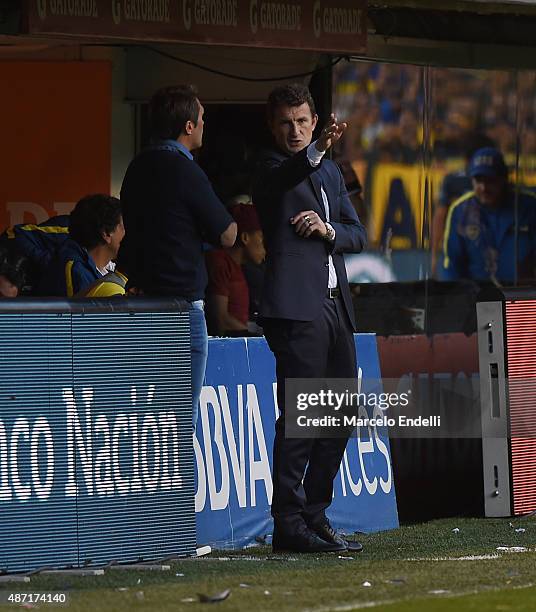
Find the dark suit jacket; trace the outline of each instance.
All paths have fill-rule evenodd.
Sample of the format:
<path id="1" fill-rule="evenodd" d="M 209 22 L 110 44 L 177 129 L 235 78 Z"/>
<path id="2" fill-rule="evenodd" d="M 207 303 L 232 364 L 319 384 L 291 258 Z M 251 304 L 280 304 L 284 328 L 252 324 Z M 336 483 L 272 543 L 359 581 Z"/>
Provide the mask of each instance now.
<path id="1" fill-rule="evenodd" d="M 267 254 L 265 276 L 260 314 L 264 317 L 309 321 L 315 319 L 322 309 L 328 284 L 328 255 L 331 253 L 344 303 L 350 320 L 355 327 L 353 307 L 342 253 L 358 253 L 364 248 L 366 241 L 366 231 L 359 219 L 349 199 L 340 170 L 334 162 L 324 158 L 318 167 L 312 167 L 307 158 L 307 148 L 292 157 L 278 151 L 266 151 L 259 159 L 253 192 L 253 201 L 257 208 L 263 230 Z M 337 233 L 334 245 L 320 238 L 304 238 L 297 235 L 294 226 L 290 224 L 290 218 L 303 210 L 313 210 L 326 222 L 326 217 L 320 189 L 322 185 L 326 193 L 330 208 L 330 222 Z"/>

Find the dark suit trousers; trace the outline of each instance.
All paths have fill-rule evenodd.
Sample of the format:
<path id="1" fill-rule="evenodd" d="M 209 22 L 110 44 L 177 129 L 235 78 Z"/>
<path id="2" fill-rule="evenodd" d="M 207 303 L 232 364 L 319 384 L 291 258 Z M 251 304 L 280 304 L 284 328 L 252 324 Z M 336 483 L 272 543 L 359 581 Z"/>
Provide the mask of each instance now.
<path id="1" fill-rule="evenodd" d="M 357 374 L 353 332 L 341 298 L 331 299 L 326 297 L 320 315 L 311 322 L 282 319 L 264 318 L 263 325 L 266 339 L 276 359 L 277 393 L 280 416 L 277 420 L 273 453 L 273 491 L 272 510 L 275 526 L 282 531 L 292 534 L 304 522 L 310 526 L 325 521 L 325 511 L 332 501 L 333 485 L 347 442 L 347 437 L 332 439 L 285 439 L 285 378 L 355 378 Z"/>

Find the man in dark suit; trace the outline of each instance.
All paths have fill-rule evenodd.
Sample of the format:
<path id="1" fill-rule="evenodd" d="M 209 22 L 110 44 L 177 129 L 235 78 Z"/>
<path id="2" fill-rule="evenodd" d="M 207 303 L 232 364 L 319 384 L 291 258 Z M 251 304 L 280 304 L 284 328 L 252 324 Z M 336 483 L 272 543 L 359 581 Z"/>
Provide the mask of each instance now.
<path id="1" fill-rule="evenodd" d="M 303 552 L 361 550 L 360 543 L 343 540 L 331 527 L 325 513 L 332 500 L 333 485 L 347 442 L 347 437 L 324 439 L 285 438 L 285 378 L 355 378 L 357 374 L 353 333 L 355 326 L 352 303 L 342 253 L 358 253 L 365 247 L 366 233 L 349 199 L 341 173 L 336 164 L 324 158 L 326 151 L 340 139 L 347 126 L 332 116 L 316 142 L 310 142 L 318 119 L 310 92 L 301 84 L 277 87 L 268 98 L 268 119 L 276 147 L 262 155 L 256 176 L 253 197 L 263 229 L 267 254 L 261 313 L 263 326 L 268 343 L 275 356 L 280 414 L 276 427 L 273 456 L 273 492 L 272 513 L 274 520 L 273 549 Z"/>

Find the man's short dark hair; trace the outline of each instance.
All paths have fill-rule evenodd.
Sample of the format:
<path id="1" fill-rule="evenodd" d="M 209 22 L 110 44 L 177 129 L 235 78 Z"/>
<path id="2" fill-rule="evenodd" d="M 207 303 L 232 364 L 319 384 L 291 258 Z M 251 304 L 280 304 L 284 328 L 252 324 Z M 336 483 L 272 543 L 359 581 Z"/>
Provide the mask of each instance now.
<path id="1" fill-rule="evenodd" d="M 199 109 L 199 103 L 197 89 L 192 85 L 179 85 L 160 89 L 152 97 L 149 107 L 149 115 L 152 138 L 176 140 L 180 134 L 185 132 L 186 121 L 190 121 L 196 126 L 198 121 Z"/>
<path id="2" fill-rule="evenodd" d="M 268 118 L 270 122 L 273 118 L 276 110 L 279 106 L 284 106 L 297 107 L 307 102 L 313 116 L 316 114 L 315 103 L 309 90 L 304 84 L 297 83 L 278 86 L 272 90 L 268 97 L 267 108 Z"/>
<path id="3" fill-rule="evenodd" d="M 114 197 L 102 194 L 94 194 L 86 196 L 79 201 L 70 215 L 69 226 L 69 231 L 70 237 L 83 247 L 89 250 L 101 244 L 105 244 L 102 234 L 105 233 L 110 234 L 116 229 L 121 220 L 121 205 L 119 199 Z"/>
<path id="4" fill-rule="evenodd" d="M 12 285 L 16 286 L 19 292 L 22 290 L 26 283 L 28 270 L 28 261 L 25 257 L 7 246 L 0 246 L 0 276 L 4 276 Z"/>

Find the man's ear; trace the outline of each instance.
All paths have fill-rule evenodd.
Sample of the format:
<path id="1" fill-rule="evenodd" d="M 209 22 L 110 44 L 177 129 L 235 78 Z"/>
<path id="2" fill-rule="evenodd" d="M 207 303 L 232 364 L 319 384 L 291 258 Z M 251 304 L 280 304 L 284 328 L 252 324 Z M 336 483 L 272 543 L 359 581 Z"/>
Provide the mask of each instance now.
<path id="1" fill-rule="evenodd" d="M 318 120 L 318 115 L 316 114 L 314 114 L 312 120 L 312 126 L 313 130 L 314 130 L 317 124 Z"/>
<path id="2" fill-rule="evenodd" d="M 194 125 L 192 121 L 188 119 L 185 125 L 185 132 L 187 135 L 191 135 L 193 131 L 194 127 Z"/>
<path id="3" fill-rule="evenodd" d="M 242 244 L 245 246 L 249 243 L 250 237 L 250 236 L 249 232 L 246 232 L 244 231 L 240 233 L 239 238 Z"/>
<path id="4" fill-rule="evenodd" d="M 106 244 L 110 244 L 111 242 L 111 234 L 108 233 L 103 231 L 101 235 L 101 236 L 103 240 Z"/>

